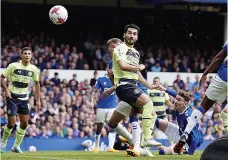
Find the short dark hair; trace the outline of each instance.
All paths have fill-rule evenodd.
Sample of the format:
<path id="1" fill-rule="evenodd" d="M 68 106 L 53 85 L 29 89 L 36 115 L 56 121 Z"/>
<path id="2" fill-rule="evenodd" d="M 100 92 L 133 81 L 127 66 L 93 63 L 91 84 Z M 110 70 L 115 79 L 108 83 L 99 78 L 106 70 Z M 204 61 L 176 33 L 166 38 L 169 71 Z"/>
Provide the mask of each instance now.
<path id="1" fill-rule="evenodd" d="M 139 35 L 140 29 L 137 25 L 133 24 L 129 24 L 127 25 L 126 25 L 124 29 L 124 33 L 126 33 L 128 29 L 129 28 L 133 28 L 137 30 Z"/>
<path id="2" fill-rule="evenodd" d="M 22 47 L 21 54 L 25 51 L 28 50 L 32 51 L 30 47 L 24 47 L 23 49 Z"/>
<path id="3" fill-rule="evenodd" d="M 191 95 L 189 92 L 186 92 L 182 90 L 181 89 L 178 93 L 179 96 L 183 97 L 185 101 L 189 102 Z"/>

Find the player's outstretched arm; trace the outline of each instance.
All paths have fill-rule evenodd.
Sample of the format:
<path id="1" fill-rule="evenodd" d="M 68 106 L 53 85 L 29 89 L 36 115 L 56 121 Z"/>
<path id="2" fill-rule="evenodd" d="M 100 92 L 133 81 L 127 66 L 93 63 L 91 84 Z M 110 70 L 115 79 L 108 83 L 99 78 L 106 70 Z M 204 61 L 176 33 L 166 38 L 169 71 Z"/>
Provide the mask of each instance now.
<path id="1" fill-rule="evenodd" d="M 153 85 L 151 85 L 149 84 L 146 79 L 142 76 L 141 72 L 138 71 L 137 73 L 138 75 L 138 81 L 148 88 L 149 89 L 153 89 L 157 87 Z"/>
<path id="2" fill-rule="evenodd" d="M 161 91 L 164 91 L 170 95 L 174 97 L 178 96 L 177 95 L 177 92 L 173 90 L 163 87 L 165 86 L 159 85 L 159 87 L 157 89 Z"/>
<path id="3" fill-rule="evenodd" d="M 200 86 L 202 85 L 207 78 L 207 74 L 212 72 L 213 71 L 218 68 L 223 61 L 227 55 L 227 51 L 224 49 L 222 49 L 214 58 L 207 69 L 205 70 L 200 80 Z"/>
<path id="4" fill-rule="evenodd" d="M 40 85 L 39 81 L 35 81 L 35 90 L 36 104 L 38 110 L 39 110 L 41 106 L 40 95 Z"/>

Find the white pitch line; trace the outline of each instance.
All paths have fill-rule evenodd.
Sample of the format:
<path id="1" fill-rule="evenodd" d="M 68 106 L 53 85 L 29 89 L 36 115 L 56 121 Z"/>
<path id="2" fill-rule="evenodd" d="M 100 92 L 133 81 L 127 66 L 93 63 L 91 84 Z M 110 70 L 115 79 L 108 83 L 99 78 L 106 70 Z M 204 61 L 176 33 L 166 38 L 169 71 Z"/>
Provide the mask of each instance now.
<path id="1" fill-rule="evenodd" d="M 30 158 L 43 159 L 56 160 L 80 160 L 78 159 L 74 159 L 62 158 L 52 157 L 48 157 L 34 156 L 20 156 L 18 157 L 25 158 Z"/>

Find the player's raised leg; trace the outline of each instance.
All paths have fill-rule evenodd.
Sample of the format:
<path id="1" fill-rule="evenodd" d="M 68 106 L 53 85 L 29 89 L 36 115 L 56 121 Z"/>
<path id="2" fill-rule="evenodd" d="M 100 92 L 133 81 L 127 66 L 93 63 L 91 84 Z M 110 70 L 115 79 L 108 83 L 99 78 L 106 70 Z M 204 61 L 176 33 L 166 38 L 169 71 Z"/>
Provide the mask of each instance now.
<path id="1" fill-rule="evenodd" d="M 140 148 L 140 147 L 140 143 L 141 131 L 140 125 L 138 121 L 137 114 L 139 111 L 136 109 L 131 107 L 128 103 L 122 101 L 117 105 L 116 110 L 116 111 L 122 115 L 124 116 L 122 117 L 127 117 L 131 114 L 130 119 L 132 130 L 132 142 L 130 142 L 125 138 L 121 135 L 120 134 L 119 138 L 122 142 L 127 143 L 130 145 L 130 149 L 137 148 L 139 148 L 141 149 L 140 150 L 140 155 L 145 156 L 153 156 L 153 155 L 149 150 L 145 149 Z M 129 154 L 131 154 L 130 152 Z M 128 155 L 128 152 L 127 153 Z"/>
<path id="2" fill-rule="evenodd" d="M 125 118 L 125 116 L 124 115 L 120 113 L 115 110 L 112 115 L 109 121 L 108 122 L 109 127 L 113 129 L 116 133 L 122 136 L 127 139 L 131 146 L 132 145 L 134 144 L 132 138 L 132 136 L 123 125 L 119 123 L 119 122 Z"/>
<path id="3" fill-rule="evenodd" d="M 227 95 L 227 85 L 228 87 L 227 80 L 227 69 L 228 61 L 227 50 L 228 40 L 224 45 L 222 50 L 216 55 L 209 66 L 203 74 L 200 81 L 200 86 L 202 85 L 207 78 L 207 74 L 218 68 L 219 68 L 218 73 L 211 83 L 206 91 L 206 95 L 203 100 L 200 106 L 195 110 L 193 112 L 189 120 L 183 135 L 180 138 L 180 139 L 174 148 L 174 152 L 179 153 L 182 149 L 186 142 L 188 138 L 188 135 L 192 130 L 198 121 L 202 118 L 203 114 L 209 110 L 216 101 L 221 103 L 226 99 Z"/>
<path id="4" fill-rule="evenodd" d="M 134 89 L 132 87 L 133 93 L 135 91 L 136 95 L 134 96 L 137 96 L 132 99 L 137 99 L 135 105 L 135 106 L 139 106 L 143 108 L 142 119 L 142 124 L 144 139 L 144 146 L 151 146 L 154 144 L 151 144 L 151 136 L 153 128 L 152 127 L 152 123 L 151 119 L 152 117 L 151 113 L 153 112 L 153 104 L 150 100 L 148 96 L 140 90 L 136 88 Z M 127 152 L 131 155 L 136 156 L 140 155 L 140 148 L 135 148 L 135 146 L 133 150 L 129 149 Z M 123 88 L 119 88 L 120 90 L 118 92 Z M 130 153 L 131 151 L 133 153 Z M 137 91 L 139 92 L 136 92 Z"/>
<path id="5" fill-rule="evenodd" d="M 168 138 L 168 140 L 169 140 L 175 143 L 176 142 L 177 142 L 180 136 L 179 135 L 179 127 L 176 125 L 167 121 L 168 120 L 158 119 L 156 121 L 156 127 L 162 131 Z M 159 149 L 159 153 L 160 155 L 169 154 L 174 154 L 173 147 L 174 146 L 167 146 L 169 147 L 163 146 L 159 146 L 158 149 Z"/>

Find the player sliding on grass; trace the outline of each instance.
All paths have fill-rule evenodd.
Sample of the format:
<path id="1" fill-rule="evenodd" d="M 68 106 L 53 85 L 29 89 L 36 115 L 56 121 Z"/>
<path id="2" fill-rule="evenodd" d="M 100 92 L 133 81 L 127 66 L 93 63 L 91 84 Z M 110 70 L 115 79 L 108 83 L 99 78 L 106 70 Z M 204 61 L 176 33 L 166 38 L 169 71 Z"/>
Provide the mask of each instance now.
<path id="1" fill-rule="evenodd" d="M 183 147 L 189 140 L 189 135 L 194 127 L 203 116 L 213 105 L 216 101 L 221 103 L 226 99 L 227 95 L 227 85 L 228 87 L 227 78 L 227 70 L 228 62 L 227 49 L 228 41 L 227 41 L 222 48 L 222 49 L 215 57 L 212 61 L 208 68 L 206 69 L 201 78 L 200 82 L 200 86 L 203 85 L 207 77 L 207 74 L 210 73 L 216 69 L 219 68 L 218 73 L 211 83 L 206 91 L 205 96 L 203 100 L 198 108 L 194 110 L 190 118 L 182 136 L 180 138 L 179 142 L 175 145 L 174 150 L 174 152 L 179 153 L 181 152 Z M 227 108 L 222 111 L 223 126 L 224 125 L 226 132 L 228 129 L 228 119 Z"/>
<path id="2" fill-rule="evenodd" d="M 7 141 L 16 122 L 16 116 L 18 112 L 20 120 L 20 125 L 17 130 L 16 135 L 16 139 L 11 151 L 18 153 L 22 153 L 20 146 L 25 134 L 26 128 L 28 126 L 29 112 L 29 107 L 28 103 L 29 95 L 29 84 L 33 79 L 35 83 L 35 95 L 37 108 L 39 109 L 41 105 L 40 100 L 40 90 L 38 70 L 36 66 L 30 64 L 32 57 L 32 51 L 28 46 L 22 49 L 20 54 L 21 58 L 20 62 L 11 63 L 3 73 L 1 76 L 1 84 L 5 93 L 7 104 L 8 124 L 5 126 L 2 138 L 1 148 L 1 152 L 5 152 L 6 150 Z M 10 82 L 8 89 L 4 79 L 9 77 Z"/>
<path id="3" fill-rule="evenodd" d="M 175 98 L 174 102 L 174 106 L 176 110 L 176 116 L 178 125 L 172 123 L 167 120 L 160 119 L 158 118 L 155 123 L 156 127 L 162 131 L 167 136 L 169 140 L 175 143 L 177 142 L 185 129 L 188 122 L 188 120 L 191 115 L 193 111 L 191 107 L 188 106 L 188 105 L 190 98 L 190 94 L 181 90 L 177 93 L 174 91 L 165 88 L 161 85 L 160 84 L 158 90 L 164 91 Z M 203 142 L 203 137 L 202 133 L 198 130 L 199 126 L 198 122 L 196 125 L 190 133 L 189 138 L 184 147 L 182 153 L 186 154 L 193 155 L 195 151 Z M 171 146 L 167 147 L 159 147 L 159 153 L 160 155 L 167 154 L 174 154 L 173 147 L 175 146 Z"/>

